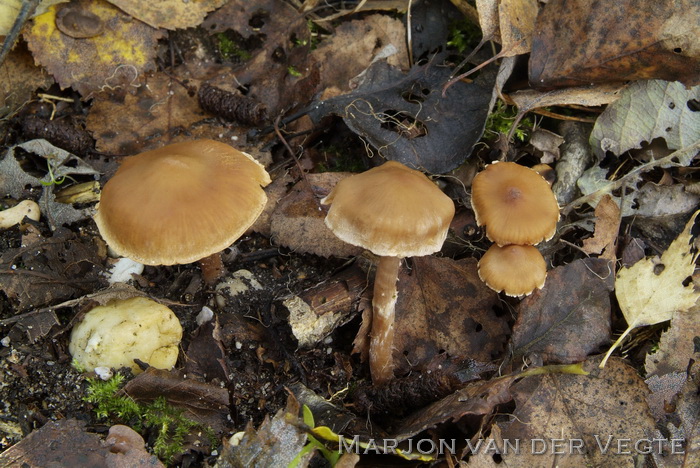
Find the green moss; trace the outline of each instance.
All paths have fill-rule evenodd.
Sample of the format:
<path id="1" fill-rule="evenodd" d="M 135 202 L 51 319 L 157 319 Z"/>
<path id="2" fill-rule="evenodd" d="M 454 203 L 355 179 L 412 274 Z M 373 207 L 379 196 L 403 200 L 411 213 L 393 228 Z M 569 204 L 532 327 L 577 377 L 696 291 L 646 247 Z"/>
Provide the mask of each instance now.
<path id="1" fill-rule="evenodd" d="M 215 35 L 217 41 L 219 53 L 224 60 L 237 60 L 244 61 L 248 60 L 252 57 L 251 53 L 241 47 L 239 43 L 227 34 L 222 32 Z"/>
<path id="2" fill-rule="evenodd" d="M 153 447 L 153 452 L 166 463 L 172 463 L 173 459 L 184 451 L 184 442 L 187 435 L 195 430 L 199 430 L 206 434 L 213 446 L 218 442 L 212 429 L 185 417 L 182 410 L 169 405 L 165 397 L 161 396 L 149 404 L 140 404 L 127 396 L 117 395 L 124 382 L 124 377 L 117 373 L 111 379 L 104 381 L 97 378 L 88 378 L 87 394 L 84 400 L 95 405 L 94 411 L 98 419 L 110 420 L 111 423 L 126 423 L 138 431 L 148 429 L 153 431 L 157 434 Z"/>
<path id="3" fill-rule="evenodd" d="M 361 158 L 355 154 L 352 154 L 335 145 L 329 145 L 322 150 L 326 158 L 325 162 L 318 163 L 316 168 L 317 172 L 361 172 L 366 169 L 364 166 Z"/>
<path id="4" fill-rule="evenodd" d="M 495 107 L 490 115 L 488 116 L 485 128 L 485 135 L 490 134 L 507 134 L 510 132 L 518 112 L 516 107 L 507 105 L 503 101 L 498 100 Z M 531 116 L 526 116 L 520 120 L 513 134 L 515 139 L 522 142 L 526 141 L 533 127 L 533 122 Z"/>
<path id="5" fill-rule="evenodd" d="M 447 42 L 447 46 L 456 49 L 458 53 L 462 53 L 469 49 L 473 49 L 479 42 L 481 38 L 481 32 L 480 27 L 465 18 L 461 20 L 454 22 L 449 25 L 449 33 Z"/>

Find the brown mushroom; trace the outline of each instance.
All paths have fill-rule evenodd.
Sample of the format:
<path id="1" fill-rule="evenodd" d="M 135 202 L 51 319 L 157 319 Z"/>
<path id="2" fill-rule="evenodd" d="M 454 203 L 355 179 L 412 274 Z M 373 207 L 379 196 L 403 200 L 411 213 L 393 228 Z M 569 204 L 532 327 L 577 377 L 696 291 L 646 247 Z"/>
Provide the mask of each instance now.
<path id="1" fill-rule="evenodd" d="M 351 176 L 339 182 L 327 197 L 322 200 L 322 204 L 331 204 L 325 223 L 340 239 L 350 244 L 362 247 L 380 256 L 374 283 L 373 312 L 370 351 L 370 370 L 374 384 L 382 384 L 392 379 L 394 366 L 393 360 L 394 312 L 397 295 L 397 282 L 400 263 L 402 257 L 428 255 L 440 250 L 455 212 L 453 201 L 422 173 L 397 162 L 390 161 L 363 173 Z"/>
<path id="2" fill-rule="evenodd" d="M 478 226 L 486 226 L 486 234 L 489 239 L 501 246 L 509 244 L 533 245 L 553 237 L 559 217 L 559 206 L 548 182 L 540 175 L 531 169 L 512 162 L 497 162 L 489 165 L 474 177 L 472 185 L 472 205 Z"/>
<path id="3" fill-rule="evenodd" d="M 536 289 L 541 289 L 544 285 L 547 273 L 546 263 L 542 255 L 533 245 L 510 245 L 500 246 L 493 244 L 482 257 L 478 264 L 478 273 L 483 282 L 492 289 L 498 292 L 503 291 L 506 295 L 516 297 L 530 294 Z"/>
<path id="4" fill-rule="evenodd" d="M 174 144 L 126 158 L 115 174 L 104 186 L 97 212 L 94 219 L 102 236 L 117 254 L 148 265 L 168 265 L 189 263 L 214 255 L 215 264 L 221 262 L 219 253 L 234 242 L 253 224 L 264 208 L 267 198 L 262 188 L 272 181 L 263 166 L 250 156 L 223 143 L 211 140 L 196 140 Z M 206 280 L 212 283 L 212 279 L 203 271 Z"/>

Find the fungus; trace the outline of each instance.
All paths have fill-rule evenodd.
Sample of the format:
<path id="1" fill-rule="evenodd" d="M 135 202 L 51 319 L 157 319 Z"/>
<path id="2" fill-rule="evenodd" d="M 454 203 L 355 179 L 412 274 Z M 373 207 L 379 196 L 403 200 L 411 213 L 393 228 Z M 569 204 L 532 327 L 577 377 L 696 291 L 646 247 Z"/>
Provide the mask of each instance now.
<path id="1" fill-rule="evenodd" d="M 475 176 L 472 185 L 472 205 L 478 226 L 486 226 L 486 234 L 489 239 L 501 246 L 510 244 L 533 245 L 553 237 L 559 217 L 559 206 L 549 184 L 541 175 L 529 168 L 510 162 L 497 162 L 489 165 Z"/>
<path id="2" fill-rule="evenodd" d="M 506 295 L 516 297 L 530 294 L 536 289 L 541 289 L 544 285 L 547 273 L 546 263 L 542 255 L 533 245 L 510 245 L 500 246 L 493 244 L 482 257 L 478 264 L 478 274 L 482 281 L 492 289 L 498 292 L 503 291 Z"/>
<path id="3" fill-rule="evenodd" d="M 375 384 L 385 383 L 393 378 L 393 361 L 394 311 L 397 298 L 397 284 L 400 262 L 402 257 L 427 255 L 440 251 L 455 211 L 453 201 L 448 197 L 422 173 L 392 160 L 363 173 L 351 176 L 339 182 L 322 203 L 331 205 L 325 220 L 326 225 L 343 241 L 367 249 L 380 257 L 375 277 L 371 337 L 369 350 L 371 375 Z"/>
<path id="4" fill-rule="evenodd" d="M 126 158 L 115 174 L 104 186 L 96 214 L 94 218 L 100 233 L 110 247 L 118 254 L 147 265 L 167 265 L 191 263 L 212 256 L 213 265 L 209 271 L 206 265 L 202 265 L 204 279 L 209 283 L 218 278 L 222 269 L 220 252 L 239 238 L 253 223 L 261 213 L 268 199 L 262 187 L 272 182 L 264 167 L 249 155 L 220 142 L 209 140 L 197 140 L 174 144 Z"/>
<path id="5" fill-rule="evenodd" d="M 82 321 L 73 328 L 69 345 L 69 351 L 73 357 L 83 368 L 92 371 L 97 367 L 109 367 L 114 368 L 129 367 L 136 373 L 141 371 L 133 359 L 138 359 L 160 369 L 170 369 L 176 364 L 179 343 L 182 337 L 182 328 L 177 318 L 169 308 L 145 297 L 135 297 L 130 299 L 109 301 L 106 305 L 95 307 L 86 314 Z"/>
<path id="6" fill-rule="evenodd" d="M 31 200 L 24 200 L 13 207 L 0 211 L 0 229 L 7 229 L 23 222 L 25 218 L 36 221 L 40 220 L 40 209 L 37 203 Z"/>

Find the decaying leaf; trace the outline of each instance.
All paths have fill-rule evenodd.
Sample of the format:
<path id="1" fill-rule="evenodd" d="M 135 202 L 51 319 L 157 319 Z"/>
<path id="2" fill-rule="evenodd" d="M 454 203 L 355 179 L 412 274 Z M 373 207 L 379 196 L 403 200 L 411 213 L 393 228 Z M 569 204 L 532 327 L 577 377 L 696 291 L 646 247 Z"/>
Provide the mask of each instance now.
<path id="1" fill-rule="evenodd" d="M 105 285 L 106 279 L 99 275 L 99 269 L 94 266 L 101 264 L 101 260 L 97 255 L 97 246 L 90 237 L 78 237 L 71 231 L 65 228 L 58 228 L 51 237 L 35 236 L 25 239 L 24 247 L 6 250 L 0 258 L 0 288 L 20 311 L 40 307 L 83 295 Z"/>
<path id="2" fill-rule="evenodd" d="M 689 85 L 699 84 L 700 76 L 700 47 L 697 40 L 700 29 L 700 4 L 693 0 L 660 0 L 641 3 L 633 0 L 622 0 L 611 3 L 591 0 L 549 0 L 538 17 L 529 66 L 530 83 L 537 87 L 570 86 L 602 82 L 652 79 L 677 80 Z"/>
<path id="3" fill-rule="evenodd" d="M 53 79 L 42 69 L 34 65 L 31 55 L 24 47 L 20 46 L 11 51 L 0 66 L 0 118 L 10 113 L 15 112 L 28 101 L 37 88 L 47 88 L 53 83 Z"/>
<path id="4" fill-rule="evenodd" d="M 45 13 L 33 19 L 31 27 L 24 35 L 36 61 L 46 68 L 54 77 L 62 88 L 72 87 L 86 97 L 103 89 L 111 89 L 121 86 L 137 86 L 142 83 L 144 72 L 155 68 L 154 58 L 157 40 L 162 36 L 162 32 L 133 19 L 115 7 L 102 0 L 79 0 L 66 5 L 53 6 Z M 76 16 L 89 14 L 95 16 L 91 21 L 98 21 L 102 23 L 101 33 L 89 38 L 74 38 L 63 33 L 56 27 L 56 18 L 60 8 L 70 8 L 76 10 Z"/>
<path id="5" fill-rule="evenodd" d="M 446 90 L 446 97 L 442 97 L 441 88 L 449 78 L 451 72 L 450 68 L 429 64 L 415 67 L 406 75 L 382 61 L 377 61 L 366 70 L 359 85 L 353 92 L 321 102 L 312 107 L 311 116 L 315 121 L 330 113 L 341 116 L 349 127 L 373 146 L 381 156 L 432 173 L 445 173 L 457 167 L 470 153 L 472 147 L 481 137 L 490 105 L 495 73 L 487 69 L 472 83 L 457 82 Z"/>
<path id="6" fill-rule="evenodd" d="M 681 83 L 656 80 L 634 82 L 623 90 L 618 100 L 607 107 L 597 120 L 591 135 L 591 144 L 599 159 L 603 159 L 607 150 L 617 155 L 633 148 L 639 148 L 643 142 L 650 142 L 656 138 L 663 138 L 670 149 L 680 149 L 700 140 L 700 112 L 693 111 L 690 100 L 700 100 L 700 85 L 687 89 Z"/>
<path id="7" fill-rule="evenodd" d="M 619 98 L 620 91 L 624 88 L 624 85 L 604 83 L 593 86 L 581 87 L 569 87 L 562 89 L 546 91 L 540 91 L 532 89 L 519 90 L 506 96 L 518 107 L 520 112 L 526 112 L 544 107 L 555 106 L 580 105 L 593 107 L 613 103 Z"/>
<path id="8" fill-rule="evenodd" d="M 337 173 L 327 172 L 316 174 L 308 174 L 291 188 L 288 194 L 279 201 L 270 219 L 270 234 L 274 243 L 288 247 L 294 251 L 301 253 L 310 253 L 324 257 L 349 257 L 359 255 L 364 249 L 343 242 L 325 225 L 324 220 L 327 213 L 327 207 L 322 206 L 319 199 L 328 194 L 338 181 L 348 176 L 348 173 Z"/>
<path id="9" fill-rule="evenodd" d="M 614 276 L 609 262 L 602 259 L 583 259 L 556 268 L 549 273 L 545 286 L 524 299 L 517 307 L 517 318 L 513 329 L 512 342 L 514 358 L 518 363 L 523 356 L 534 353 L 540 356 L 545 363 L 572 363 L 580 361 L 603 345 L 609 342 L 610 330 L 610 293 L 613 288 Z"/>
<path id="10" fill-rule="evenodd" d="M 661 375 L 677 372 L 686 372 L 691 359 L 697 361 L 700 356 L 700 349 L 696 349 L 695 339 L 700 336 L 700 308 L 697 304 L 686 311 L 676 311 L 671 318 L 671 326 L 662 334 L 656 351 L 647 355 L 645 363 L 646 376 Z"/>
<path id="11" fill-rule="evenodd" d="M 394 361 L 398 369 L 405 368 L 407 363 L 416 366 L 424 365 L 443 350 L 453 357 L 466 357 L 483 362 L 489 362 L 502 353 L 508 330 L 505 319 L 497 315 L 494 309 L 499 305 L 498 295 L 484 284 L 478 277 L 475 259 L 454 260 L 429 256 L 413 258 L 410 273 L 403 270 L 399 276 L 396 327 L 394 346 Z"/>
<path id="12" fill-rule="evenodd" d="M 621 213 L 619 207 L 609 194 L 601 198 L 595 210 L 595 229 L 593 237 L 584 239 L 582 249 L 586 254 L 601 254 L 601 258 L 614 261 L 616 257 L 615 248 L 621 220 Z"/>
<path id="13" fill-rule="evenodd" d="M 691 231 L 700 210 L 691 217 L 684 230 L 660 257 L 648 258 L 638 262 L 631 267 L 622 269 L 618 272 L 615 282 L 615 290 L 621 310 L 629 326 L 612 346 L 601 363 L 602 368 L 605 364 L 607 359 L 615 348 L 621 343 L 630 331 L 637 327 L 659 323 L 670 320 L 676 311 L 685 312 L 692 308 L 700 295 L 694 288 L 694 284 L 683 285 L 687 279 L 693 275 L 697 253 L 691 252 Z"/>
<path id="14" fill-rule="evenodd" d="M 107 0 L 111 3 L 135 18 L 155 28 L 175 29 L 195 27 L 201 23 L 207 13 L 223 5 L 227 0 L 201 0 L 193 2 L 184 2 L 180 0 L 151 0 L 146 2 L 138 0 Z"/>
<path id="15" fill-rule="evenodd" d="M 498 2 L 499 26 L 502 46 L 505 56 L 513 56 L 523 54 L 530 52 L 535 24 L 538 12 L 538 2 L 535 0 L 502 0 Z"/>
<path id="16" fill-rule="evenodd" d="M 511 450 L 501 455 L 505 466 L 557 466 L 563 468 L 577 468 L 585 466 L 605 467 L 636 466 L 631 462 L 636 458 L 643 461 L 644 455 L 629 449 L 629 455 L 621 454 L 617 445 L 620 440 L 629 439 L 632 443 L 649 438 L 654 421 L 645 402 L 648 389 L 634 368 L 617 359 L 612 360 L 604 371 L 596 368 L 599 358 L 595 357 L 584 362 L 583 367 L 590 375 L 550 374 L 523 379 L 510 388 L 517 406 L 509 423 L 501 424 L 503 438 L 512 441 L 518 440 L 521 448 L 519 454 Z"/>
<path id="17" fill-rule="evenodd" d="M 219 468 L 247 467 L 262 468 L 275 466 L 284 467 L 289 466 L 305 445 L 307 438 L 307 434 L 289 420 L 295 421 L 299 418 L 300 406 L 294 395 L 289 395 L 287 403 L 287 407 L 279 410 L 272 419 L 266 418 L 256 431 L 253 427 L 252 422 L 248 424 L 241 438 L 237 444 L 225 443 L 222 455 L 215 466 Z M 304 466 L 313 455 L 313 451 L 302 456 L 298 466 Z"/>

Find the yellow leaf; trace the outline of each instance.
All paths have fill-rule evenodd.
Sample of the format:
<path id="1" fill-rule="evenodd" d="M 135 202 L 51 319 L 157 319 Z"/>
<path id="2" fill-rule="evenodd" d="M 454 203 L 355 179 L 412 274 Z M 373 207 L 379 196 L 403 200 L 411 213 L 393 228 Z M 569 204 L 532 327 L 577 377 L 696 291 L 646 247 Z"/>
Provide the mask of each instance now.
<path id="1" fill-rule="evenodd" d="M 621 269 L 616 278 L 615 287 L 618 302 L 628 324 L 628 328 L 611 347 L 599 367 L 603 368 L 611 353 L 622 341 L 632 329 L 642 326 L 655 324 L 670 320 L 674 312 L 687 310 L 694 306 L 700 294 L 696 292 L 692 283 L 684 287 L 683 282 L 694 273 L 696 259 L 698 254 L 690 251 L 692 235 L 691 230 L 700 211 L 697 211 L 691 218 L 683 231 L 671 244 L 661 257 L 653 257 L 642 260 L 630 267 Z"/>

